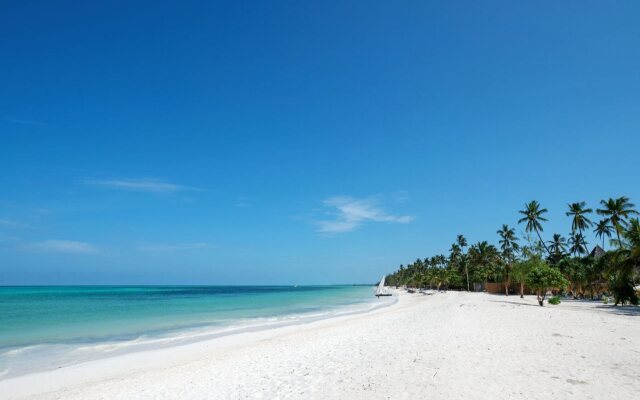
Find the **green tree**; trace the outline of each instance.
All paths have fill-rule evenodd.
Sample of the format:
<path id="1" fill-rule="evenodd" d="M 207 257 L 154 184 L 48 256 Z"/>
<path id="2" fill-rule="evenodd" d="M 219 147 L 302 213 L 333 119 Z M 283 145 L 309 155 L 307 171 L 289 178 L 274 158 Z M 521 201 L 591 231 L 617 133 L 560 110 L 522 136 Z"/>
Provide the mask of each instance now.
<path id="1" fill-rule="evenodd" d="M 467 291 L 470 291 L 469 282 L 468 261 L 466 255 L 464 251 L 464 248 L 468 246 L 468 244 L 466 239 L 462 234 L 458 234 L 460 235 L 457 235 L 457 244 L 461 249 L 461 253 L 460 262 L 463 264 L 465 272 L 466 279 Z"/>
<path id="2" fill-rule="evenodd" d="M 580 234 L 580 238 L 583 240 L 582 244 L 586 253 L 587 244 L 584 240 L 583 231 L 589 228 L 594 223 L 586 216 L 594 211 L 590 208 L 586 208 L 586 202 L 582 201 L 583 202 L 579 202 L 568 204 L 569 210 L 565 214 L 572 217 L 572 233 L 578 232 Z"/>
<path id="3" fill-rule="evenodd" d="M 511 282 L 511 272 L 517 251 L 519 250 L 518 238 L 516 237 L 514 229 L 503 223 L 503 227 L 496 232 L 501 237 L 499 242 L 505 264 L 504 273 L 505 296 L 508 296 L 509 287 Z"/>
<path id="4" fill-rule="evenodd" d="M 495 246 L 491 245 L 486 241 L 481 241 L 470 247 L 469 254 L 469 259 L 471 268 L 471 278 L 473 282 L 481 282 L 491 276 L 496 281 L 495 267 L 498 260 L 498 252 Z"/>
<path id="5" fill-rule="evenodd" d="M 587 252 L 586 242 L 582 234 L 578 232 L 573 232 L 569 240 L 570 250 L 569 248 L 570 252 L 575 256 L 580 256 L 578 255 L 586 254 Z"/>
<path id="6" fill-rule="evenodd" d="M 548 253 L 550 254 L 549 250 L 546 245 L 542 238 L 540 232 L 544 230 L 540 221 L 546 221 L 548 220 L 542 216 L 549 211 L 545 208 L 540 208 L 540 204 L 534 200 L 524 205 L 525 209 L 518 212 L 525 216 L 519 220 L 518 223 L 526 222 L 526 228 L 525 228 L 527 232 L 534 232 L 537 234 L 539 241 Z"/>
<path id="7" fill-rule="evenodd" d="M 624 254 L 628 262 L 628 266 L 629 266 L 631 270 L 637 270 L 640 266 L 640 220 L 637 218 L 632 218 L 629 224 L 629 228 L 625 231 L 624 236 L 627 244 L 627 248 L 623 254 Z"/>
<path id="8" fill-rule="evenodd" d="M 519 284 L 520 288 L 520 298 L 524 298 L 524 285 L 532 266 L 532 264 L 526 260 L 518 261 L 514 263 L 512 270 L 512 275 L 514 280 Z"/>
<path id="9" fill-rule="evenodd" d="M 445 268 L 439 268 L 434 275 L 435 282 L 437 286 L 437 289 L 440 290 L 443 288 L 447 288 L 451 280 L 451 274 L 449 269 Z"/>
<path id="10" fill-rule="evenodd" d="M 449 252 L 448 267 L 451 272 L 450 286 L 457 288 L 462 288 L 465 286 L 464 271 L 464 263 L 462 251 L 461 247 L 457 243 L 453 243 L 450 248 Z"/>
<path id="11" fill-rule="evenodd" d="M 620 242 L 621 248 L 614 253 L 614 262 L 610 270 L 609 281 L 609 287 L 614 294 L 615 300 L 615 305 L 627 302 L 638 306 L 639 300 L 634 288 L 640 274 L 640 220 L 637 218 L 632 218 L 628 225 L 628 229 L 624 230 L 622 234 L 624 240 Z"/>
<path id="12" fill-rule="evenodd" d="M 449 272 L 449 280 L 448 284 L 449 288 L 463 288 L 464 286 L 464 279 L 463 275 L 459 274 L 458 270 L 451 266 L 450 265 Z"/>
<path id="13" fill-rule="evenodd" d="M 575 299 L 584 294 L 584 288 L 588 283 L 588 271 L 585 263 L 583 259 L 575 258 L 564 258 L 558 265 L 559 269 L 569 281 L 569 290 Z"/>
<path id="14" fill-rule="evenodd" d="M 638 213 L 634 208 L 634 204 L 630 203 L 630 199 L 624 196 L 622 196 L 616 199 L 611 198 L 606 201 L 604 200 L 601 201 L 602 209 L 597 209 L 598 214 L 606 217 L 606 221 L 612 225 L 617 235 L 617 243 L 619 248 L 622 248 L 621 235 L 627 225 L 627 220 L 633 215 L 637 215 Z"/>
<path id="15" fill-rule="evenodd" d="M 600 283 L 602 279 L 603 271 L 602 264 L 598 261 L 600 260 L 593 257 L 586 257 L 581 259 L 585 269 L 586 277 L 586 284 L 588 289 L 590 293 L 590 298 L 593 300 L 600 292 Z"/>
<path id="16" fill-rule="evenodd" d="M 567 242 L 565 238 L 560 234 L 554 233 L 551 241 L 548 241 L 549 247 L 548 247 L 550 252 L 549 259 L 552 264 L 555 264 L 565 257 L 566 251 Z"/>
<path id="17" fill-rule="evenodd" d="M 531 269 L 527 276 L 526 282 L 529 287 L 536 291 L 539 304 L 542 307 L 547 292 L 552 289 L 563 289 L 567 287 L 569 283 L 559 270 L 550 266 L 540 258 L 530 260 L 532 263 Z"/>
<path id="18" fill-rule="evenodd" d="M 596 225 L 593 232 L 597 235 L 595 236 L 598 237 L 602 238 L 602 247 L 604 250 L 605 246 L 605 237 L 606 235 L 609 239 L 613 233 L 613 229 L 609 223 L 609 219 L 601 219 Z"/>

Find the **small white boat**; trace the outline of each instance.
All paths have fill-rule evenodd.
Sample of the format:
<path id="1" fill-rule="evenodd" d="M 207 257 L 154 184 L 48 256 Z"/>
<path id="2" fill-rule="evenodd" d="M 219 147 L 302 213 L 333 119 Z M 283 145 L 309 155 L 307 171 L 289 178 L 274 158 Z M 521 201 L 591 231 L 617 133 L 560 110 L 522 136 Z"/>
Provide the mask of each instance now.
<path id="1" fill-rule="evenodd" d="M 376 290 L 375 296 L 379 298 L 381 296 L 392 296 L 392 294 L 387 291 L 384 286 L 385 282 L 386 275 L 384 276 L 383 276 Z"/>

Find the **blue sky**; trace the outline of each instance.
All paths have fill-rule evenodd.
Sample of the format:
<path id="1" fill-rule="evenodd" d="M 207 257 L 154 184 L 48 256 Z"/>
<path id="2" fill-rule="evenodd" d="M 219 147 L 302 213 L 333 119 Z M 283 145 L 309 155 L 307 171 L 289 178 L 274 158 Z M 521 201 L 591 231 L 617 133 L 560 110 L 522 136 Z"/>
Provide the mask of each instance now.
<path id="1" fill-rule="evenodd" d="M 522 204 L 535 198 L 551 211 L 543 235 L 570 232 L 565 203 L 583 200 L 595 208 L 600 199 L 625 195 L 640 203 L 638 150 L 640 146 L 640 7 L 639 1 L 487 2 L 281 2 L 67 2 L 6 3 L 0 21 L 0 284 L 182 284 L 295 284 L 373 282 L 402 263 L 446 251 L 459 232 L 472 241 L 497 239 L 495 232 L 503 223 L 516 224 Z"/>

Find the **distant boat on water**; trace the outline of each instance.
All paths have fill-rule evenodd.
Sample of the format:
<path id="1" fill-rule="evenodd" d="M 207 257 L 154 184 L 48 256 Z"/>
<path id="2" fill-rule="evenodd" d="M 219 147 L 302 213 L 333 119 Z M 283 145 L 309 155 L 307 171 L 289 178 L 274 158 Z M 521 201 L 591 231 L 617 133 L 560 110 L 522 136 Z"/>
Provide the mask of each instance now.
<path id="1" fill-rule="evenodd" d="M 392 294 L 388 292 L 387 291 L 384 286 L 385 282 L 386 275 L 382 277 L 381 281 L 380 281 L 376 290 L 375 296 L 379 298 L 381 296 L 392 296 Z"/>

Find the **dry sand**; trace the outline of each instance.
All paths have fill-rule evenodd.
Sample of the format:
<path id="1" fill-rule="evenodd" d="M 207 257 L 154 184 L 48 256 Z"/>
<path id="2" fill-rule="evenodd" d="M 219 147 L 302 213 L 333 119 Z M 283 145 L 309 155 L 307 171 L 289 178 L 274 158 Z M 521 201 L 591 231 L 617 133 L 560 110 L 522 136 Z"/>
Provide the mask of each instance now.
<path id="1" fill-rule="evenodd" d="M 308 324 L 240 334 L 179 347 L 130 354 L 26 376 L 0 381 L 0 398 L 75 399 L 215 399 L 275 398 L 318 399 L 571 399 L 636 398 L 640 392 L 640 310 L 636 307 L 615 308 L 598 303 L 565 301 L 559 306 L 537 307 L 534 297 L 501 296 L 478 293 L 449 292 L 430 296 L 399 294 L 398 304 L 366 314 L 346 316 Z"/>

